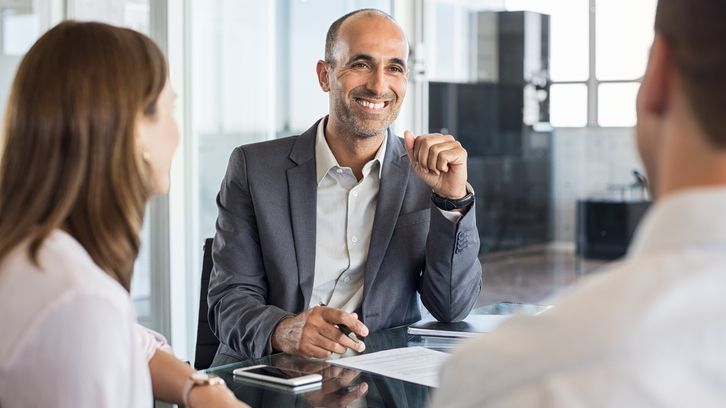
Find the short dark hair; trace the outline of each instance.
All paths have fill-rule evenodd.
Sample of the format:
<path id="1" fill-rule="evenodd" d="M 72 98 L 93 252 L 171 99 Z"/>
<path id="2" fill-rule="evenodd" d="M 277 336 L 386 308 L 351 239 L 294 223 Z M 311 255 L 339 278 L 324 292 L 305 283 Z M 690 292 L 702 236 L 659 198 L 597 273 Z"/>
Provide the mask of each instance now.
<path id="1" fill-rule="evenodd" d="M 395 19 L 390 15 L 380 10 L 371 8 L 365 8 L 350 12 L 339 18 L 332 23 L 327 32 L 325 47 L 325 60 L 329 65 L 334 65 L 333 51 L 335 43 L 336 43 L 341 25 L 349 18 L 360 13 L 364 13 L 386 17 L 395 23 Z"/>
<path id="2" fill-rule="evenodd" d="M 659 0 L 656 13 L 655 26 L 656 33 L 661 34 L 672 50 L 674 59 L 682 78 L 684 91 L 689 104 L 711 143 L 720 148 L 726 148 L 726 116 L 723 112 L 726 101 L 726 23 L 726 2 L 707 0 Z"/>

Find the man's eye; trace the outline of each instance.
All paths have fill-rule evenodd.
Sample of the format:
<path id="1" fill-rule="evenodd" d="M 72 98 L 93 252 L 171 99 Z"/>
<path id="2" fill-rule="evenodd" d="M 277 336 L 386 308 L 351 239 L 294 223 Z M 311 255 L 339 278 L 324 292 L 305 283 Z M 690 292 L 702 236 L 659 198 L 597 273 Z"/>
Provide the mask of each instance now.
<path id="1" fill-rule="evenodd" d="M 367 64 L 362 62 L 355 62 L 357 63 L 353 63 L 352 66 L 354 68 L 366 68 L 367 66 Z"/>

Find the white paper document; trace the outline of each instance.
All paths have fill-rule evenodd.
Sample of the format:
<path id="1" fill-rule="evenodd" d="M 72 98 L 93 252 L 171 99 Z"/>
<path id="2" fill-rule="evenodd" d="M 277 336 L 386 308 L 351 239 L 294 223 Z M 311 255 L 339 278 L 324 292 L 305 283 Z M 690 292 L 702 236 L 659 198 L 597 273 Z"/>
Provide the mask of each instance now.
<path id="1" fill-rule="evenodd" d="M 354 369 L 378 374 L 397 379 L 432 387 L 438 387 L 439 383 L 438 376 L 441 367 L 449 354 L 421 347 L 405 347 L 366 354 L 334 360 L 328 360 L 328 363 Z"/>

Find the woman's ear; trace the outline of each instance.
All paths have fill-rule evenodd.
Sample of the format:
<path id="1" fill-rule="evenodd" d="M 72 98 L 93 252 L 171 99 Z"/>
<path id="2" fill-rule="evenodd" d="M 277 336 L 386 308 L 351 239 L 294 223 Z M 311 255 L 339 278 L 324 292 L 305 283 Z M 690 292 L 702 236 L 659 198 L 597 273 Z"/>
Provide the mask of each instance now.
<path id="1" fill-rule="evenodd" d="M 317 62 L 316 69 L 317 75 L 320 87 L 325 92 L 329 92 L 330 88 L 329 83 L 329 66 L 324 60 L 320 60 Z"/>
<path id="2" fill-rule="evenodd" d="M 143 113 L 139 113 L 136 118 L 134 128 L 135 126 L 134 132 L 135 136 L 136 150 L 143 160 L 150 164 L 151 156 L 148 147 L 148 139 L 150 132 L 150 120 Z"/>

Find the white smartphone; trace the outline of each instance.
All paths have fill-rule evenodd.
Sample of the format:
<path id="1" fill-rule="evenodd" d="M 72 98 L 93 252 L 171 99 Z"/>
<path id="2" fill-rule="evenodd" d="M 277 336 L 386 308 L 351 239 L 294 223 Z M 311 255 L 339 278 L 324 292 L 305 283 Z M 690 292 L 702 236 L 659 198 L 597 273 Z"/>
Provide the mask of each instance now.
<path id="1" fill-rule="evenodd" d="M 322 376 L 318 374 L 308 374 L 298 371 L 278 368 L 266 365 L 256 365 L 254 366 L 238 368 L 232 372 L 236 376 L 245 377 L 284 385 L 292 387 L 297 387 L 309 384 L 317 383 L 322 381 Z"/>

